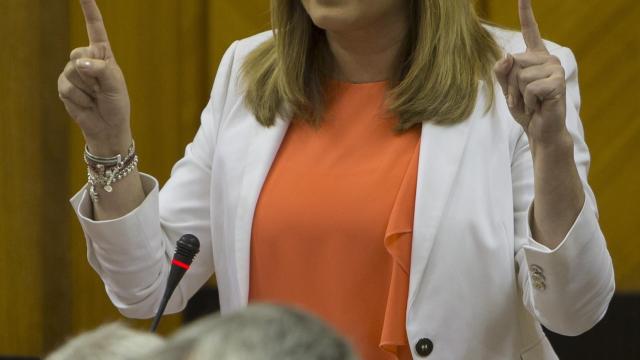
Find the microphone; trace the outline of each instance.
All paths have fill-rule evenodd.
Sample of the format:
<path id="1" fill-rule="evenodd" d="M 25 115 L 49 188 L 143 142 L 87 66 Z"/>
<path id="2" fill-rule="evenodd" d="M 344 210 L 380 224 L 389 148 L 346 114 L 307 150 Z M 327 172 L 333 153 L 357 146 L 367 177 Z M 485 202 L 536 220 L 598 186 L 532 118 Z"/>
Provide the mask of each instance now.
<path id="1" fill-rule="evenodd" d="M 185 234 L 177 241 L 175 253 L 171 263 L 171 269 L 167 281 L 164 294 L 161 302 L 151 326 L 150 332 L 155 332 L 170 298 L 178 284 L 192 263 L 195 256 L 199 251 L 200 244 L 198 239 L 196 236 L 189 234 Z"/>

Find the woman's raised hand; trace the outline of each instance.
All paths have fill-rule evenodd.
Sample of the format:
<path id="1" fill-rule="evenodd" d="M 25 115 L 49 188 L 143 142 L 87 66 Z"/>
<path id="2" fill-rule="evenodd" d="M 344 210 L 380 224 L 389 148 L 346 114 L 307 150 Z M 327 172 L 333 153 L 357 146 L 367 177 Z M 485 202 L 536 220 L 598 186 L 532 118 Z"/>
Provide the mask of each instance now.
<path id="1" fill-rule="evenodd" d="M 559 59 L 549 53 L 541 37 L 531 4 L 531 0 L 519 0 L 519 13 L 522 34 L 526 45 L 526 52 L 519 54 L 508 54 L 496 64 L 495 69 L 496 76 L 506 98 L 511 113 L 514 118 L 524 129 L 530 140 L 540 144 L 551 143 L 567 135 L 565 123 L 566 109 L 566 94 L 565 73 Z"/>
<path id="2" fill-rule="evenodd" d="M 125 154 L 131 142 L 130 117 L 130 102 L 124 76 L 113 55 L 99 8 L 94 0 L 80 0 L 85 19 L 89 42 L 89 47 L 75 48 L 70 55 L 70 59 L 58 80 L 58 87 L 59 95 L 67 111 L 80 127 L 91 152 L 99 156 L 113 156 L 117 154 Z"/>

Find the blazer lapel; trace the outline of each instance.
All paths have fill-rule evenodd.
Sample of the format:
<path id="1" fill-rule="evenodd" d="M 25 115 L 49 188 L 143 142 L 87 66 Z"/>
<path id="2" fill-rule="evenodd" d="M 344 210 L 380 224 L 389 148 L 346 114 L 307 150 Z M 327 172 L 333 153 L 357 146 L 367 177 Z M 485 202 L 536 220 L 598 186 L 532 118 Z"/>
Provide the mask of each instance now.
<path id="1" fill-rule="evenodd" d="M 418 175 L 415 205 L 411 263 L 408 308 L 410 310 L 414 302 L 423 278 L 438 229 L 440 223 L 463 157 L 473 119 L 483 116 L 485 105 L 485 86 L 479 86 L 476 105 L 472 115 L 463 122 L 449 126 L 435 125 L 431 123 L 424 123 L 422 129 Z"/>
<path id="2" fill-rule="evenodd" d="M 290 121 L 278 117 L 272 127 L 266 128 L 256 122 L 256 129 L 250 143 L 242 174 L 240 196 L 237 209 L 234 240 L 237 271 L 239 286 L 241 307 L 248 303 L 251 233 L 254 214 L 260 192 L 281 143 L 288 128 Z"/>

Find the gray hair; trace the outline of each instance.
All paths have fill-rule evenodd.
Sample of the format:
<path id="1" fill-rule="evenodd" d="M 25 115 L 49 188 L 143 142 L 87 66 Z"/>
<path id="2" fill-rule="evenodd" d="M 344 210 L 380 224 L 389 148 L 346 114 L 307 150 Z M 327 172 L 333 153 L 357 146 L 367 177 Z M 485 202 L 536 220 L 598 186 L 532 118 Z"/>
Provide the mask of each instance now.
<path id="1" fill-rule="evenodd" d="M 224 316 L 210 316 L 200 320 L 183 329 L 168 340 L 166 346 L 142 358 L 150 360 L 203 360 L 207 359 L 226 360 L 259 360 L 267 359 L 290 360 L 298 359 L 315 360 L 356 360 L 357 358 L 348 343 L 334 331 L 317 318 L 297 310 L 273 305 L 252 305 L 241 311 Z"/>
<path id="2" fill-rule="evenodd" d="M 53 353 L 47 356 L 45 360 L 82 360 L 86 359 L 97 360 L 126 360 L 135 359 L 162 346 L 165 342 L 162 338 L 154 334 L 134 330 L 120 323 L 111 323 L 100 327 L 92 331 L 80 335 L 74 338 Z"/>

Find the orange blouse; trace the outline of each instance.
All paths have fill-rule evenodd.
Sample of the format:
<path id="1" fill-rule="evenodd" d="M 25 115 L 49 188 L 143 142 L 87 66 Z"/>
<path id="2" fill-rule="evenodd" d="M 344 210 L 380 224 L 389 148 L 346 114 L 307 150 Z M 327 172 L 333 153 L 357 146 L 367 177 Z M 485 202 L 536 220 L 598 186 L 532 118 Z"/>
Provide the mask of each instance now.
<path id="1" fill-rule="evenodd" d="M 291 123 L 261 191 L 253 221 L 250 262 L 250 283 L 249 298 L 251 302 L 272 302 L 296 306 L 319 316 L 348 338 L 363 359 L 411 359 L 407 338 L 405 321 L 409 282 L 412 231 L 419 151 L 420 126 L 398 136 L 392 130 L 397 119 L 385 113 L 384 102 L 386 82 L 358 84 L 332 82 L 328 88 L 330 95 L 322 125 L 318 130 L 298 120 Z"/>

